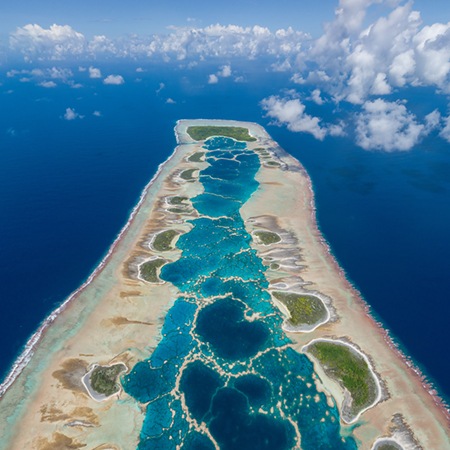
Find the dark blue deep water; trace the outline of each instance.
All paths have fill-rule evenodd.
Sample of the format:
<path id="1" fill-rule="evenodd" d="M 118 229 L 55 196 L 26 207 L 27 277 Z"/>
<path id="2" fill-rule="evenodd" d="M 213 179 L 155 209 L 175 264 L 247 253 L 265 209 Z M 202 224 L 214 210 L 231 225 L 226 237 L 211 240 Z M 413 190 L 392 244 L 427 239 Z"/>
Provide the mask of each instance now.
<path id="1" fill-rule="evenodd" d="M 217 85 L 207 85 L 207 77 L 217 66 L 185 70 L 177 67 L 147 67 L 147 72 L 136 74 L 134 66 L 102 67 L 103 73 L 122 73 L 126 82 L 121 86 L 106 86 L 73 68 L 75 79 L 84 86 L 76 90 L 63 83 L 51 90 L 0 75 L 0 303 L 0 372 L 5 374 L 28 338 L 50 311 L 82 283 L 100 260 L 126 221 L 143 188 L 161 163 L 172 153 L 175 143 L 173 128 L 178 118 L 218 118 L 257 121 L 262 124 L 279 144 L 303 163 L 313 180 L 320 227 L 339 262 L 372 307 L 375 314 L 390 330 L 402 347 L 437 385 L 441 394 L 450 396 L 447 328 L 449 314 L 450 256 L 450 146 L 433 134 L 410 152 L 389 154 L 367 152 L 354 145 L 351 133 L 345 138 L 327 138 L 322 142 L 269 125 L 258 104 L 266 96 L 279 93 L 282 87 L 294 87 L 283 74 L 266 74 L 263 67 L 235 69 L 248 82 L 234 83 L 232 79 L 221 79 Z M 225 387 L 218 401 L 216 418 L 221 416 L 220 404 L 239 405 L 243 395 L 262 403 L 269 394 L 262 385 L 260 392 L 247 393 L 244 378 L 230 392 Z M 445 115 L 445 105 L 435 103 L 432 92 L 424 91 L 417 94 L 408 93 L 408 107 L 420 117 L 438 106 Z M 207 369 L 193 366 L 183 382 L 189 384 L 189 376 L 204 376 L 211 391 L 220 381 L 208 376 Z M 191 401 L 199 415 L 204 414 L 206 401 L 192 392 Z M 62 117 L 69 106 L 85 117 L 67 122 Z M 347 115 L 345 108 L 336 112 L 326 105 L 321 107 L 321 116 Z M 197 448 L 209 448 L 199 436 Z M 198 207 L 208 207 L 208 198 L 203 198 Z M 199 331 L 210 338 L 211 331 L 205 327 Z M 308 111 L 313 114 L 318 107 L 308 103 Z M 166 87 L 157 93 L 161 81 Z M 101 117 L 94 116 L 93 111 L 101 111 Z M 176 103 L 165 103 L 170 96 Z M 243 311 L 232 311 L 238 318 Z M 205 284 L 203 289 L 217 289 Z M 263 335 L 256 331 L 255 339 Z M 251 342 L 245 351 L 251 352 Z"/>

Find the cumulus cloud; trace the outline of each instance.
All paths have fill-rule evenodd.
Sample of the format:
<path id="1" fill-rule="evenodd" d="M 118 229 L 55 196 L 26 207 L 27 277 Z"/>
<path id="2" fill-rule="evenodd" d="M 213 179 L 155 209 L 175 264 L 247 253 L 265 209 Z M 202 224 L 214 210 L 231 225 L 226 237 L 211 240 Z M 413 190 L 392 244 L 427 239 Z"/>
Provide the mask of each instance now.
<path id="1" fill-rule="evenodd" d="M 230 77 L 232 73 L 232 70 L 230 65 L 225 65 L 221 67 L 221 69 L 217 72 L 217 76 L 225 78 Z"/>
<path id="2" fill-rule="evenodd" d="M 232 73 L 231 65 L 228 64 L 221 67 L 220 68 L 217 72 L 208 76 L 208 84 L 216 84 L 218 83 L 220 78 L 227 78 L 231 77 Z"/>
<path id="3" fill-rule="evenodd" d="M 413 10 L 413 2 L 407 2 L 380 0 L 340 0 L 334 20 L 325 26 L 325 33 L 299 55 L 296 75 L 294 81 L 312 84 L 316 83 L 334 97 L 337 102 L 342 100 L 361 105 L 371 96 L 388 95 L 395 89 L 410 85 L 435 86 L 446 93 L 450 92 L 450 23 L 442 24 L 438 23 L 423 27 L 422 20 L 419 12 Z M 363 30 L 363 24 L 368 8 L 375 3 L 383 3 L 394 7 L 386 17 L 380 17 Z M 314 67 L 311 71 L 306 67 Z"/>
<path id="4" fill-rule="evenodd" d="M 171 98 L 167 98 L 166 103 L 167 104 L 176 104 L 176 101 Z"/>
<path id="5" fill-rule="evenodd" d="M 358 114 L 356 122 L 356 141 L 359 146 L 366 150 L 381 150 L 389 152 L 410 150 L 430 131 L 430 127 L 418 122 L 416 116 L 408 111 L 405 105 L 400 102 L 389 102 L 382 99 L 375 99 L 377 100 L 365 102 L 362 108 L 362 112 Z M 430 117 L 428 119 L 436 124 L 436 117 Z M 435 116 L 434 111 L 431 115 Z"/>
<path id="6" fill-rule="evenodd" d="M 53 25 L 47 29 L 37 24 L 27 24 L 10 34 L 10 49 L 23 55 L 26 60 L 54 60 L 113 57 L 137 59 L 160 58 L 164 61 L 174 60 L 181 61 L 186 59 L 223 58 L 243 57 L 249 59 L 254 59 L 260 56 L 271 56 L 277 59 L 296 55 L 302 47 L 302 43 L 310 39 L 308 35 L 290 28 L 273 31 L 258 25 L 247 27 L 215 24 L 203 28 L 191 26 L 178 28 L 172 26 L 169 33 L 150 36 L 133 35 L 114 40 L 102 35 L 97 35 L 89 39 L 68 25 Z M 224 77 L 227 69 L 225 65 Z"/>
<path id="7" fill-rule="evenodd" d="M 120 75 L 108 75 L 103 81 L 104 84 L 109 85 L 120 85 L 125 83 L 124 78 Z"/>
<path id="8" fill-rule="evenodd" d="M 449 116 L 444 119 L 444 126 L 440 132 L 440 136 L 448 142 L 450 143 L 450 116 Z"/>
<path id="9" fill-rule="evenodd" d="M 324 101 L 321 96 L 321 92 L 320 89 L 314 89 L 311 94 L 311 100 L 315 102 L 316 104 L 321 105 L 325 102 Z"/>
<path id="10" fill-rule="evenodd" d="M 66 120 L 71 121 L 77 119 L 81 119 L 85 117 L 81 115 L 75 111 L 75 109 L 68 107 L 65 112 L 64 116 L 62 117 Z"/>
<path id="11" fill-rule="evenodd" d="M 208 84 L 217 84 L 219 80 L 217 75 L 215 74 L 210 74 L 208 78 Z"/>
<path id="12" fill-rule="evenodd" d="M 89 72 L 89 77 L 95 79 L 102 78 L 101 70 L 92 66 L 90 66 L 88 70 Z"/>
<path id="13" fill-rule="evenodd" d="M 319 118 L 311 116 L 305 112 L 306 108 L 304 104 L 297 98 L 291 98 L 287 97 L 283 98 L 278 96 L 271 96 L 262 100 L 261 105 L 266 112 L 266 116 L 273 118 L 275 124 L 284 125 L 291 131 L 296 132 L 302 132 L 312 134 L 316 139 L 323 140 L 327 134 L 327 130 L 321 126 Z"/>
<path id="14" fill-rule="evenodd" d="M 53 81 L 44 81 L 40 83 L 39 82 L 39 86 L 46 88 L 54 88 L 58 85 Z"/>
<path id="15" fill-rule="evenodd" d="M 10 36 L 10 46 L 13 50 L 23 54 L 25 60 L 30 61 L 36 58 L 39 60 L 59 60 L 67 57 L 79 55 L 83 53 L 85 48 L 85 39 L 84 35 L 76 31 L 68 25 L 60 25 L 54 24 L 46 29 L 37 24 L 28 24 L 23 27 L 17 28 Z"/>
<path id="16" fill-rule="evenodd" d="M 100 111 L 97 110 L 93 112 L 93 115 L 97 117 L 101 117 L 102 115 Z"/>

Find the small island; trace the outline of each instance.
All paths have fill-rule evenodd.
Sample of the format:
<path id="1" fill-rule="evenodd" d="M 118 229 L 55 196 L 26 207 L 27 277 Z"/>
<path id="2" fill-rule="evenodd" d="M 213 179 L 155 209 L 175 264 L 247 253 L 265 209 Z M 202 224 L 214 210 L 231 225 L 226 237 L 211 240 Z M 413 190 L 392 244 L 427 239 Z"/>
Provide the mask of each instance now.
<path id="1" fill-rule="evenodd" d="M 144 262 L 139 265 L 139 275 L 141 279 L 150 283 L 159 283 L 162 281 L 159 277 L 159 269 L 168 262 L 162 258 L 155 258 Z"/>
<path id="2" fill-rule="evenodd" d="M 303 294 L 292 292 L 273 291 L 272 296 L 283 304 L 287 309 L 289 313 L 289 317 L 287 321 L 287 329 L 290 331 L 310 331 L 319 325 L 327 321 L 329 317 L 328 311 L 323 302 L 316 296 L 309 294 Z"/>
<path id="3" fill-rule="evenodd" d="M 169 229 L 156 234 L 151 243 L 152 247 L 159 252 L 163 252 L 168 251 L 173 249 L 172 243 L 174 239 L 179 233 L 175 230 Z"/>
<path id="4" fill-rule="evenodd" d="M 281 240 L 280 236 L 276 233 L 268 231 L 256 231 L 252 234 L 264 245 L 268 245 L 276 243 L 281 241 Z"/>
<path id="5" fill-rule="evenodd" d="M 341 406 L 342 415 L 344 420 L 348 423 L 355 422 L 363 411 L 375 405 L 381 397 L 381 390 L 380 385 L 366 357 L 352 346 L 341 341 L 325 340 L 315 340 L 303 349 L 313 356 L 320 364 L 326 375 L 338 382 L 341 387 L 344 391 L 344 399 Z"/>
<path id="6" fill-rule="evenodd" d="M 126 365 L 122 363 L 104 366 L 100 365 L 94 365 L 92 369 L 83 377 L 83 382 L 89 395 L 96 401 L 103 401 L 120 392 L 121 387 L 118 381 L 119 375 L 127 371 L 128 369 Z"/>
<path id="7" fill-rule="evenodd" d="M 252 142 L 258 140 L 254 137 L 250 136 L 248 128 L 241 127 L 235 126 L 232 127 L 228 126 L 191 126 L 187 128 L 187 133 L 193 140 L 201 141 L 213 136 L 219 136 L 232 138 L 238 141 Z"/>

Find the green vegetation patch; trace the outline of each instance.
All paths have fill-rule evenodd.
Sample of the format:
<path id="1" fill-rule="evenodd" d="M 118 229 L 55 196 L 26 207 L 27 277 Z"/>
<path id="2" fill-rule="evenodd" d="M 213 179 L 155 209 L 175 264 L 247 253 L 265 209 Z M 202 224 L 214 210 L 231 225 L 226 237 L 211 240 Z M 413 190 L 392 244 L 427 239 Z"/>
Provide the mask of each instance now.
<path id="1" fill-rule="evenodd" d="M 267 166 L 276 167 L 280 167 L 280 164 L 277 162 L 273 161 L 269 161 L 265 163 Z"/>
<path id="2" fill-rule="evenodd" d="M 375 450 L 402 450 L 402 447 L 396 444 L 392 443 L 382 443 L 376 445 Z"/>
<path id="3" fill-rule="evenodd" d="M 167 230 L 161 232 L 157 234 L 153 240 L 152 244 L 153 248 L 157 251 L 166 251 L 171 250 L 174 248 L 171 244 L 174 238 L 179 234 L 177 231 L 173 230 Z"/>
<path id="4" fill-rule="evenodd" d="M 180 214 L 183 213 L 189 213 L 192 211 L 186 210 L 188 209 L 178 208 L 169 208 L 167 211 L 174 213 Z"/>
<path id="5" fill-rule="evenodd" d="M 159 268 L 163 266 L 167 261 L 162 258 L 157 258 L 145 262 L 139 266 L 140 277 L 146 281 L 153 283 L 158 283 L 160 280 L 158 274 Z"/>
<path id="6" fill-rule="evenodd" d="M 180 173 L 180 178 L 185 179 L 183 180 L 190 181 L 195 180 L 194 176 L 192 175 L 199 169 L 186 169 Z"/>
<path id="7" fill-rule="evenodd" d="M 102 366 L 98 366 L 91 372 L 89 380 L 92 389 L 96 392 L 105 396 L 109 396 L 119 391 L 120 387 L 117 381 L 117 379 L 120 373 L 126 370 L 125 366 L 122 364 L 116 364 L 108 367 Z"/>
<path id="8" fill-rule="evenodd" d="M 193 162 L 202 162 L 204 161 L 203 158 L 205 154 L 205 152 L 196 152 L 188 158 L 188 161 Z"/>
<path id="9" fill-rule="evenodd" d="M 280 267 L 281 266 L 277 263 L 271 263 L 270 265 L 270 269 L 273 270 L 278 270 Z"/>
<path id="10" fill-rule="evenodd" d="M 377 392 L 375 381 L 366 360 L 349 346 L 341 343 L 328 342 L 324 341 L 316 341 L 308 347 L 308 351 L 320 362 L 327 375 L 338 381 L 341 385 L 348 390 L 352 398 L 352 402 L 350 408 L 351 415 L 356 415 L 364 408 L 370 405 L 376 400 Z"/>
<path id="11" fill-rule="evenodd" d="M 192 126 L 187 128 L 187 132 L 192 139 L 199 141 L 204 140 L 212 136 L 218 136 L 229 137 L 241 141 L 256 141 L 256 138 L 250 136 L 247 128 L 240 127 L 218 126 Z"/>
<path id="12" fill-rule="evenodd" d="M 282 292 L 276 291 L 271 294 L 286 306 L 289 311 L 291 317 L 288 321 L 288 323 L 294 326 L 305 325 L 313 325 L 324 320 L 327 316 L 327 311 L 322 301 L 317 297 L 313 295 L 295 293 L 291 292 Z"/>
<path id="13" fill-rule="evenodd" d="M 184 201 L 188 200 L 188 197 L 176 196 L 169 198 L 169 203 L 172 205 L 182 205 Z"/>
<path id="14" fill-rule="evenodd" d="M 279 235 L 273 232 L 265 231 L 257 231 L 253 234 L 265 245 L 269 245 L 275 243 L 277 243 L 281 241 L 281 239 Z"/>

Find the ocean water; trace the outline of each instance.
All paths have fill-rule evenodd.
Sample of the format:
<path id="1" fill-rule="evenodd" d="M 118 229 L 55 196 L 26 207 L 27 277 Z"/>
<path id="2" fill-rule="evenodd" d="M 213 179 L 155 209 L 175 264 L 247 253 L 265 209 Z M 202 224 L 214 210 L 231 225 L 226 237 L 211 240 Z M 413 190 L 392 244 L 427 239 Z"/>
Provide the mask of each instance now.
<path id="1" fill-rule="evenodd" d="M 176 285 L 182 294 L 167 313 L 162 332 L 162 340 L 148 359 L 138 363 L 122 380 L 125 391 L 142 403 L 149 403 L 140 437 L 139 449 L 171 449 L 181 444 L 183 448 L 215 449 L 211 436 L 221 449 L 241 449 L 246 448 L 282 450 L 299 447 L 296 426 L 300 434 L 303 449 L 356 449 L 355 439 L 341 437 L 337 406 L 329 408 L 325 394 L 317 391 L 313 377 L 313 367 L 307 356 L 294 352 L 281 328 L 283 317 L 270 300 L 262 262 L 250 245 L 251 238 L 238 211 L 259 185 L 254 178 L 260 166 L 258 154 L 246 149 L 246 143 L 238 143 L 228 138 L 213 138 L 205 142 L 206 161 L 211 165 L 199 173 L 205 192 L 192 199 L 192 204 L 202 217 L 191 221 L 193 229 L 179 238 L 177 245 L 182 252 L 180 259 L 162 267 L 161 278 Z M 207 432 L 198 429 L 202 423 Z M 180 398 L 186 404 L 183 410 Z"/>
<path id="2" fill-rule="evenodd" d="M 312 178 L 320 227 L 340 264 L 371 306 L 374 313 L 388 328 L 402 347 L 437 385 L 441 395 L 450 396 L 447 324 L 449 315 L 450 267 L 448 256 L 450 252 L 450 146 L 435 135 L 431 135 L 410 152 L 388 154 L 365 151 L 355 146 L 351 134 L 344 138 L 326 138 L 323 142 L 273 126 L 263 116 L 259 103 L 266 96 L 279 93 L 283 87 L 299 88 L 289 82 L 286 75 L 266 73 L 263 66 L 233 67 L 237 75 L 243 75 L 246 82 L 236 83 L 231 79 L 221 79 L 217 85 L 207 85 L 207 78 L 218 66 L 204 66 L 189 70 L 173 66 L 144 67 L 147 72 L 136 74 L 134 66 L 102 67 L 104 73 L 122 73 L 126 82 L 121 86 L 106 86 L 73 68 L 75 79 L 84 86 L 76 90 L 64 84 L 48 89 L 0 75 L 0 296 L 2 312 L 0 316 L 0 372 L 5 374 L 29 337 L 50 311 L 82 283 L 100 260 L 126 221 L 143 188 L 176 145 L 173 128 L 178 118 L 219 118 L 255 121 L 263 125 L 281 146 L 300 160 Z M 445 105 L 436 103 L 431 91 L 423 90 L 417 94 L 407 93 L 408 107 L 420 117 L 438 106 L 445 115 Z M 337 115 L 348 116 L 346 108 L 334 111 L 332 105 L 324 105 L 319 113 L 330 120 Z M 62 118 L 67 107 L 73 108 L 85 118 L 67 121 Z M 217 289 L 212 281 L 201 286 L 205 296 Z M 318 107 L 306 102 L 308 110 L 313 115 Z M 209 207 L 206 197 L 199 201 L 199 207 Z M 221 186 L 233 193 L 232 185 Z M 101 111 L 101 117 L 94 116 L 93 111 Z M 169 97 L 176 103 L 165 103 Z"/>

